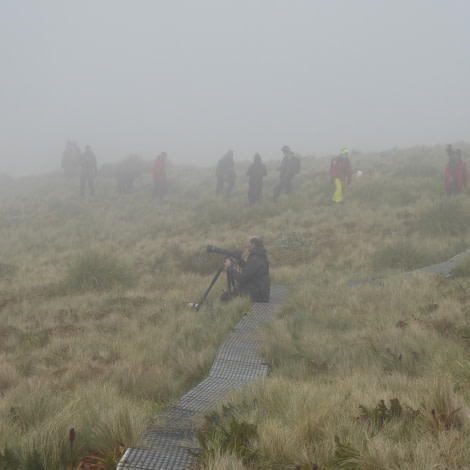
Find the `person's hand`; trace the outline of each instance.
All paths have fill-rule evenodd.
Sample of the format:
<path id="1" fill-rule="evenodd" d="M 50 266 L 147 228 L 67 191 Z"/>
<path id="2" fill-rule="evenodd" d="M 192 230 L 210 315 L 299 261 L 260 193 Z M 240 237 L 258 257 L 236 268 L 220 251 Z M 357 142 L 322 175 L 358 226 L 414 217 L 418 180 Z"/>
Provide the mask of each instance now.
<path id="1" fill-rule="evenodd" d="M 226 269 L 232 266 L 232 263 L 230 259 L 228 257 L 226 260 L 225 258 L 224 264 L 224 268 Z"/>

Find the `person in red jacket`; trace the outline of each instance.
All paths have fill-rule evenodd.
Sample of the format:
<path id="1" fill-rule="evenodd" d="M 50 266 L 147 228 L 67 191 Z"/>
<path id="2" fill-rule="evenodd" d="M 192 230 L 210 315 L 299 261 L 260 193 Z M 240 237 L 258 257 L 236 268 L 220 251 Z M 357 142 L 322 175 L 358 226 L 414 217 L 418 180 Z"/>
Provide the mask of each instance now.
<path id="1" fill-rule="evenodd" d="M 453 149 L 451 145 L 449 145 L 446 150 L 449 158 L 445 168 L 445 187 L 447 195 L 455 195 L 459 194 L 468 187 L 468 173 L 466 163 L 461 158 L 461 149 Z"/>
<path id="2" fill-rule="evenodd" d="M 332 202 L 339 203 L 343 202 L 343 185 L 345 181 L 350 184 L 352 180 L 352 169 L 351 164 L 349 158 L 349 150 L 345 148 L 341 150 L 340 154 L 332 159 L 330 167 L 330 174 L 331 182 L 335 184 L 335 190 L 333 195 Z"/>
<path id="3" fill-rule="evenodd" d="M 154 165 L 153 178 L 154 185 L 153 188 L 153 198 L 163 198 L 166 192 L 166 158 L 167 156 L 165 151 L 156 157 Z"/>

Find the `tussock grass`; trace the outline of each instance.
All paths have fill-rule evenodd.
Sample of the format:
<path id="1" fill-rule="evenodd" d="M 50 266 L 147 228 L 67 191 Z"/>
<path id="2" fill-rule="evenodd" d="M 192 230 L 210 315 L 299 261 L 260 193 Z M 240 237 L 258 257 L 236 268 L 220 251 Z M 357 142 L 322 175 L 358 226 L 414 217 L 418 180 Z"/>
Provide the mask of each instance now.
<path id="1" fill-rule="evenodd" d="M 70 265 L 65 279 L 62 286 L 67 292 L 82 292 L 90 290 L 101 291 L 110 289 L 116 287 L 130 287 L 135 281 L 131 270 L 121 262 L 118 259 L 116 255 L 111 253 L 109 249 L 105 252 L 98 249 L 92 249 L 81 254 Z"/>
<path id="2" fill-rule="evenodd" d="M 461 198 L 440 198 L 436 201 L 419 215 L 418 224 L 418 228 L 421 233 L 429 236 L 444 235 L 458 236 L 467 233 L 470 222 L 470 210 L 467 204 L 464 203 Z"/>
<path id="3" fill-rule="evenodd" d="M 388 243 L 375 254 L 372 259 L 372 267 L 377 271 L 392 268 L 396 268 L 402 271 L 410 271 L 422 267 L 434 264 L 435 260 L 434 253 L 432 252 L 427 253 L 419 246 L 409 239 L 403 239 Z"/>
<path id="4" fill-rule="evenodd" d="M 168 193 L 164 200 L 151 199 L 151 173 L 143 173 L 132 194 L 117 195 L 115 179 L 98 176 L 96 198 L 79 198 L 78 181 L 65 182 L 59 174 L 16 181 L 0 187 L 0 460 L 7 454 L 12 456 L 11 468 L 73 469 L 93 449 L 111 453 L 117 442 L 133 447 L 157 412 L 174 402 L 207 375 L 221 342 L 251 306 L 245 298 L 224 305 L 218 301 L 227 284 L 222 274 L 199 311 L 188 309 L 187 302 L 199 302 L 224 258 L 206 251 L 207 243 L 228 249 L 242 249 L 248 235 L 259 234 L 265 241 L 270 259 L 272 282 L 290 285 L 290 291 L 275 320 L 262 330 L 262 353 L 271 371 L 268 377 L 225 397 L 218 410 L 226 430 L 234 418 L 239 433 L 255 424 L 257 433 L 249 442 L 253 468 L 335 468 L 392 469 L 467 468 L 470 457 L 470 401 L 468 260 L 463 260 L 450 279 L 420 274 L 401 279 L 397 274 L 451 258 L 469 246 L 468 223 L 469 202 L 466 196 L 445 199 L 443 185 L 444 147 L 437 146 L 352 155 L 352 164 L 364 174 L 346 187 L 343 205 L 331 204 L 333 188 L 328 177 L 329 158 L 304 158 L 291 195 L 272 200 L 279 162 L 269 162 L 262 202 L 248 208 L 245 172 L 249 162 L 237 163 L 238 179 L 231 200 L 216 199 L 214 168 L 170 167 Z M 204 468 L 247 468 L 237 452 L 224 452 L 224 442 L 214 440 Z M 368 409 L 371 417 L 381 402 L 388 404 L 397 399 L 404 413 L 378 424 L 372 419 L 365 419 L 361 410 Z M 72 451 L 67 435 L 72 427 L 77 431 Z M 357 283 L 369 279 L 383 279 L 378 284 Z"/>

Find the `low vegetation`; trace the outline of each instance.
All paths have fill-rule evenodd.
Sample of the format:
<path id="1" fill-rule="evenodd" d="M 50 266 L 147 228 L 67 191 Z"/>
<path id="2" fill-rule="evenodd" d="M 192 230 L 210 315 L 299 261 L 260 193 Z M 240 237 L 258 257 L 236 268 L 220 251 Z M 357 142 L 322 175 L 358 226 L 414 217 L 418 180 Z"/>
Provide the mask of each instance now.
<path id="1" fill-rule="evenodd" d="M 272 282 L 288 284 L 291 289 L 275 320 L 264 328 L 262 353 L 270 366 L 269 376 L 227 396 L 206 420 L 199 432 L 201 466 L 207 469 L 392 469 L 396 470 L 470 469 L 470 270 L 468 257 L 463 259 L 451 277 L 419 273 L 403 277 L 398 275 L 447 260 L 469 247 L 470 200 L 467 194 L 451 198 L 444 197 L 443 170 L 446 160 L 444 146 L 369 153 L 354 152 L 351 158 L 354 169 L 362 171 L 345 190 L 345 202 L 339 206 L 330 202 L 333 189 L 328 178 L 329 158 L 304 158 L 293 194 L 271 201 L 279 162 L 269 161 L 262 202 L 248 208 L 246 168 L 250 162 L 237 162 L 238 178 L 233 197 L 228 201 L 216 198 L 214 168 L 171 167 L 168 171 L 168 193 L 164 200 L 152 199 L 151 172 L 135 180 L 132 194 L 118 194 L 114 178 L 98 175 L 95 198 L 80 198 L 78 182 L 57 174 L 9 180 L 0 189 L 0 469 L 114 469 L 125 448 L 135 445 L 154 415 L 171 404 L 206 376 L 225 336 L 251 307 L 245 298 L 224 305 L 218 300 L 226 285 L 222 275 L 199 311 L 187 307 L 188 302 L 199 302 L 223 260 L 220 255 L 205 252 L 207 243 L 232 250 L 242 248 L 250 233 L 263 236 L 271 262 Z"/>

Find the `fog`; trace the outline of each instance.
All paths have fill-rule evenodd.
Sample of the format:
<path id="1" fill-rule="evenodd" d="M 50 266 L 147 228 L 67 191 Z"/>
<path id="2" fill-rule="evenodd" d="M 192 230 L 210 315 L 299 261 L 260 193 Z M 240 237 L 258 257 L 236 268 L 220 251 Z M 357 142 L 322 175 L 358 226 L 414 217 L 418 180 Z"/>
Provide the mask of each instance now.
<path id="1" fill-rule="evenodd" d="M 229 149 L 233 149 L 235 161 L 250 160 L 257 151 L 265 160 L 282 159 L 281 148 L 285 143 L 300 154 L 321 156 L 336 153 L 342 146 L 367 151 L 418 145 L 435 145 L 470 140 L 470 62 L 468 58 L 470 3 L 466 0 L 433 1 L 425 0 L 190 0 L 166 1 L 120 0 L 4 0 L 0 2 L 1 90 L 0 171 L 15 177 L 59 170 L 66 139 L 75 140 L 82 150 L 91 144 L 100 165 L 135 153 L 149 159 L 164 150 L 173 164 L 213 165 Z"/>

